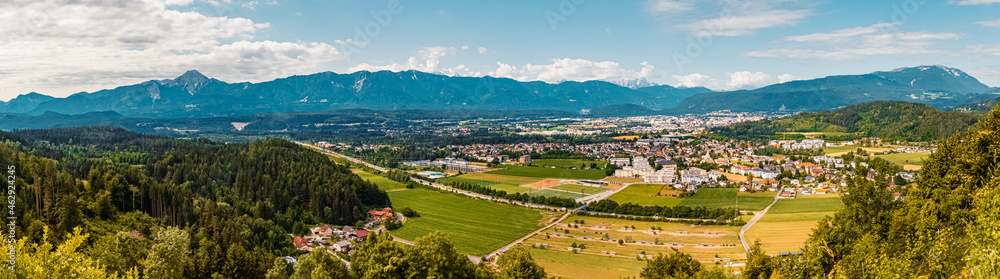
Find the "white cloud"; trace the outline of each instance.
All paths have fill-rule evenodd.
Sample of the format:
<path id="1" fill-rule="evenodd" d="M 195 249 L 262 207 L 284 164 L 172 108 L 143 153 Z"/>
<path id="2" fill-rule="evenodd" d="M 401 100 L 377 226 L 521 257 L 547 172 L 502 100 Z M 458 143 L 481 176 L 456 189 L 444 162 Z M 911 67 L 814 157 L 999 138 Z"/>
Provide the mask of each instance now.
<path id="1" fill-rule="evenodd" d="M 779 83 L 783 83 L 796 80 L 802 80 L 802 78 L 789 74 L 783 74 L 778 76 Z"/>
<path id="2" fill-rule="evenodd" d="M 839 60 L 852 59 L 876 55 L 917 55 L 944 54 L 949 52 L 935 47 L 939 42 L 958 39 L 960 35 L 953 33 L 908 32 L 897 31 L 895 24 L 883 24 L 836 30 L 831 32 L 785 37 L 781 43 L 784 47 L 765 50 L 749 51 L 744 54 L 753 57 Z"/>
<path id="3" fill-rule="evenodd" d="M 715 90 L 729 90 L 752 89 L 768 85 L 773 84 L 774 80 L 771 75 L 761 72 L 738 71 L 731 73 L 726 73 L 727 79 L 718 79 L 705 75 L 699 73 L 695 73 L 687 75 L 673 75 L 672 77 L 679 82 L 675 86 L 684 87 L 706 87 Z M 783 78 L 794 78 L 793 76 L 786 74 L 779 76 L 779 81 Z"/>
<path id="4" fill-rule="evenodd" d="M 673 78 L 680 82 L 676 86 L 683 87 L 701 87 L 716 86 L 715 81 L 711 78 L 707 76 L 697 73 L 682 76 L 680 75 L 672 75 Z"/>
<path id="5" fill-rule="evenodd" d="M 705 37 L 716 36 L 738 36 L 754 34 L 758 29 L 772 28 L 784 26 L 794 26 L 814 13 L 808 1 L 772 0 L 713 1 L 674 0 L 649 0 L 646 4 L 646 11 L 658 17 L 658 21 L 667 26 L 669 30 L 677 30 L 685 32 L 693 36 Z"/>
<path id="6" fill-rule="evenodd" d="M 894 23 L 880 23 L 869 26 L 843 29 L 827 33 L 817 33 L 806 35 L 786 37 L 784 40 L 801 42 L 818 41 L 833 41 L 850 38 L 862 35 L 873 34 L 898 25 Z"/>
<path id="7" fill-rule="evenodd" d="M 1000 3 L 1000 0 L 960 0 L 956 1 L 954 0 L 949 2 L 959 5 L 988 5 Z"/>
<path id="8" fill-rule="evenodd" d="M 710 36 L 738 36 L 754 34 L 759 29 L 781 26 L 793 26 L 810 15 L 812 10 L 770 10 L 746 15 L 736 15 L 707 19 L 691 23 L 677 25 L 676 27 L 689 33 L 695 36 L 705 37 Z"/>
<path id="9" fill-rule="evenodd" d="M 983 54 L 990 55 L 1000 56 L 1000 44 L 990 45 L 985 45 L 979 44 L 981 45 L 975 45 L 967 46 L 964 52 L 969 53 Z"/>
<path id="10" fill-rule="evenodd" d="M 624 79 L 628 80 L 648 77 L 652 74 L 654 66 L 646 62 L 640 64 L 642 68 L 637 71 L 623 68 L 618 63 L 610 61 L 597 62 L 581 59 L 562 58 L 564 59 L 551 59 L 552 64 L 542 65 L 527 64 L 521 67 L 513 66 L 498 61 L 498 70 L 487 74 L 496 77 L 506 77 L 521 81 L 542 81 L 552 83 L 567 81 L 603 80 L 607 81 Z"/>
<path id="11" fill-rule="evenodd" d="M 693 9 L 694 5 L 689 1 L 665 0 L 649 0 L 646 4 L 647 11 L 654 13 L 676 13 L 689 11 Z"/>
<path id="12" fill-rule="evenodd" d="M 738 72 L 730 73 L 730 80 L 727 84 L 728 87 L 738 89 L 748 88 L 752 87 L 754 88 L 766 85 L 771 83 L 772 79 L 770 75 L 760 72 L 755 72 L 742 71 Z"/>
<path id="13" fill-rule="evenodd" d="M 606 34 L 613 34 L 613 31 L 611 27 L 607 27 L 605 30 Z"/>
<path id="14" fill-rule="evenodd" d="M 983 21 L 975 22 L 978 24 L 985 27 L 1000 27 L 1000 19 L 996 20 L 988 21 Z"/>
<path id="15" fill-rule="evenodd" d="M 56 0 L 40 1 L 17 0 L 6 4 L 0 14 L 0 62 L 0 73 L 12 73 L 0 77 L 0 98 L 6 99 L 32 91 L 59 96 L 82 91 L 93 91 L 153 79 L 172 78 L 187 70 L 196 69 L 210 76 L 231 81 L 263 81 L 296 74 L 311 73 L 324 70 L 326 63 L 343 58 L 342 52 L 329 44 L 312 42 L 282 42 L 254 40 L 256 31 L 270 27 L 267 23 L 258 23 L 245 18 L 215 17 L 193 12 L 183 12 L 169 9 L 167 5 L 187 5 L 192 1 L 87 1 L 68 3 Z"/>
<path id="16" fill-rule="evenodd" d="M 447 56 L 456 54 L 458 50 L 454 47 L 446 47 L 441 46 L 437 47 L 426 47 L 419 50 L 416 55 L 408 58 L 406 63 L 393 63 L 385 65 L 374 65 L 367 63 L 362 63 L 348 69 L 348 72 L 365 71 L 381 71 L 385 70 L 397 72 L 400 71 L 412 70 L 456 76 L 462 76 L 479 75 L 479 72 L 473 72 L 464 65 L 460 65 L 449 68 L 440 66 L 441 58 Z M 464 50 L 469 47 L 460 48 Z"/>
<path id="17" fill-rule="evenodd" d="M 457 51 L 455 47 L 426 47 L 418 51 L 417 55 L 409 57 L 406 63 L 394 63 L 382 65 L 373 65 L 365 62 L 349 68 L 347 72 L 366 71 L 379 71 L 386 70 L 394 72 L 412 70 L 455 76 L 488 76 L 509 78 L 521 81 L 542 81 L 552 83 L 556 83 L 564 81 L 579 81 L 600 80 L 611 81 L 627 79 L 649 78 L 653 73 L 654 66 L 646 62 L 640 63 L 641 68 L 637 70 L 627 69 L 612 61 L 604 61 L 598 62 L 581 59 L 551 59 L 551 64 L 527 64 L 519 66 L 498 62 L 495 70 L 483 72 L 473 70 L 464 65 L 459 65 L 451 67 L 442 66 L 441 61 L 443 57 L 455 55 Z M 488 51 L 485 47 L 479 47 L 478 52 L 483 53 Z"/>
<path id="18" fill-rule="evenodd" d="M 478 47 L 478 53 L 481 54 L 485 54 L 488 50 L 487 48 L 483 47 Z"/>

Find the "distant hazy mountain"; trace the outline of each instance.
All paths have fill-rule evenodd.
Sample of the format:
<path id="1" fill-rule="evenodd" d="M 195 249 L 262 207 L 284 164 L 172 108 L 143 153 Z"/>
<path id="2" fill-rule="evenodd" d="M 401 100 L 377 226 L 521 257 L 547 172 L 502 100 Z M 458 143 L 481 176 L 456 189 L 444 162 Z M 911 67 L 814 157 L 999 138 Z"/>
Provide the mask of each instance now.
<path id="1" fill-rule="evenodd" d="M 752 90 L 698 94 L 684 100 L 676 107 L 668 111 L 676 113 L 699 113 L 722 110 L 743 111 L 819 111 L 878 100 L 895 100 L 922 103 L 941 108 L 955 106 L 993 98 L 987 92 L 990 88 L 960 70 L 941 66 L 922 66 L 910 68 L 902 68 L 890 71 L 859 75 L 832 76 L 818 79 L 794 81 L 772 85 Z"/>
<path id="2" fill-rule="evenodd" d="M 168 118 L 234 116 L 260 113 L 322 111 L 349 109 L 394 110 L 557 110 L 577 113 L 583 110 L 629 104 L 670 113 L 701 113 L 721 110 L 744 111 L 819 111 L 877 100 L 898 100 L 922 103 L 941 108 L 973 103 L 994 98 L 986 91 L 993 90 L 960 70 L 939 66 L 922 66 L 861 75 L 833 76 L 818 79 L 787 82 L 757 89 L 726 92 L 715 92 L 704 87 L 678 88 L 667 85 L 656 85 L 643 79 L 613 83 L 604 81 L 566 82 L 555 84 L 540 82 L 521 82 L 506 78 L 482 77 L 453 77 L 416 71 L 392 72 L 387 71 L 340 74 L 329 72 L 283 78 L 261 83 L 228 83 L 207 77 L 196 71 L 188 71 L 176 79 L 156 80 L 90 93 L 78 93 L 65 98 L 55 98 L 35 93 L 20 96 L 8 102 L 0 102 L 0 113 L 40 115 L 46 112 L 74 115 L 90 112 L 113 111 L 128 117 L 141 118 Z M 637 114 L 642 109 L 620 107 L 612 111 L 629 111 Z"/>
<path id="3" fill-rule="evenodd" d="M 0 111 L 11 113 L 23 113 L 31 110 L 41 103 L 56 98 L 33 92 L 31 93 L 21 95 L 7 102 L 0 101 Z"/>
<path id="4" fill-rule="evenodd" d="M 969 104 L 967 104 L 955 107 L 953 110 L 957 111 L 984 112 L 988 112 L 994 109 L 998 105 L 1000 105 L 1000 88 L 994 88 L 987 92 L 987 93 L 996 98 L 992 99 Z"/>
<path id="5" fill-rule="evenodd" d="M 609 81 L 612 83 L 620 86 L 625 87 L 632 89 L 637 89 L 646 87 L 657 86 L 658 84 L 649 81 L 644 78 L 640 78 L 636 79 L 625 79 L 614 81 Z"/>
<path id="6" fill-rule="evenodd" d="M 542 82 L 520 82 L 512 79 L 487 77 L 453 77 L 415 71 L 393 72 L 386 71 L 343 74 L 328 72 L 284 78 L 262 83 L 228 83 L 206 77 L 196 71 L 190 71 L 175 79 L 147 81 L 142 83 L 89 93 L 78 93 L 65 98 L 52 98 L 30 102 L 0 112 L 40 115 L 48 111 L 70 115 L 98 111 L 114 111 L 129 117 L 164 118 L 228 116 L 275 112 L 323 111 L 345 109 L 399 110 L 404 109 L 450 110 L 457 109 L 520 110 L 558 110 L 576 112 L 581 110 L 620 104 L 633 104 L 655 109 L 670 108 L 686 97 L 709 90 L 702 88 L 676 88 L 665 85 L 646 87 L 635 90 L 604 81 L 568 82 L 553 84 Z"/>

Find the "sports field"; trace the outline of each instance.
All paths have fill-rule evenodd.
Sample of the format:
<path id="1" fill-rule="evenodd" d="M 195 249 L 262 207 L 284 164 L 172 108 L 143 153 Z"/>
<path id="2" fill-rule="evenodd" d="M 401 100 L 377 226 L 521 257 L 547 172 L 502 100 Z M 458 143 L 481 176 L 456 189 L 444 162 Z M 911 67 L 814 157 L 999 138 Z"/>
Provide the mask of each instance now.
<path id="1" fill-rule="evenodd" d="M 794 199 L 780 199 L 750 230 L 746 232 L 745 236 L 750 244 L 759 238 L 765 252 L 769 254 L 776 254 L 783 252 L 801 251 L 802 246 L 808 238 L 818 221 L 827 216 L 832 216 L 843 205 L 838 195 L 811 195 L 809 196 L 800 196 Z"/>
<path id="2" fill-rule="evenodd" d="M 579 185 L 573 184 L 564 184 L 556 186 L 549 188 L 554 189 L 568 191 L 576 193 L 581 193 L 586 195 L 590 195 L 607 191 L 610 189 L 605 188 L 586 186 Z"/>
<path id="3" fill-rule="evenodd" d="M 408 189 L 388 193 L 394 208 L 412 207 L 421 217 L 408 218 L 403 227 L 391 232 L 394 236 L 411 241 L 434 231 L 439 231 L 450 237 L 460 253 L 481 256 L 505 245 L 541 227 L 543 216 L 540 211 L 523 207 L 496 203 L 484 200 L 473 199 L 455 194 L 422 189 Z"/>
<path id="4" fill-rule="evenodd" d="M 386 178 L 381 176 L 366 172 L 360 169 L 352 169 L 351 171 L 358 176 L 363 179 L 373 183 L 377 185 L 379 189 L 384 190 L 389 190 L 405 188 L 404 184 Z"/>
<path id="5" fill-rule="evenodd" d="M 581 165 L 585 165 L 589 168 L 592 164 L 596 164 L 597 168 L 603 169 L 608 162 L 606 161 L 589 161 L 573 159 L 543 159 L 530 162 L 531 165 L 540 166 L 570 167 L 580 167 Z"/>
<path id="6" fill-rule="evenodd" d="M 521 185 L 533 183 L 543 180 L 543 178 L 535 177 L 516 176 L 496 174 L 491 172 L 492 173 L 466 173 L 458 176 L 439 179 L 442 181 L 454 180 L 461 179 L 483 181 L 501 183 L 515 185 Z"/>
<path id="7" fill-rule="evenodd" d="M 572 179 L 581 179 L 598 180 L 603 178 L 606 176 L 604 170 L 588 170 L 576 169 L 554 168 L 532 167 L 505 165 L 502 169 L 489 172 L 485 174 L 494 174 L 514 176 L 533 177 L 561 178 Z"/>
<path id="8" fill-rule="evenodd" d="M 745 257 L 738 235 L 739 227 L 723 226 L 698 226 L 679 223 L 630 221 L 626 220 L 583 216 L 571 216 L 561 223 L 525 241 L 524 245 L 532 246 L 537 243 L 550 245 L 548 249 L 528 248 L 538 264 L 545 268 L 549 275 L 567 278 L 608 278 L 637 277 L 647 262 L 637 259 L 638 254 L 652 255 L 673 253 L 672 247 L 666 244 L 672 242 L 683 243 L 678 247 L 673 247 L 699 261 L 706 267 L 715 266 L 714 257 L 727 258 L 741 263 Z M 635 242 L 621 246 L 614 242 L 601 240 L 606 235 L 611 239 L 631 239 Z M 578 254 L 567 250 L 574 243 L 586 245 Z M 571 228 L 566 225 L 578 221 L 584 221 L 580 228 Z M 656 234 L 648 230 L 659 226 L 662 230 Z M 634 227 L 634 231 L 622 231 L 621 227 Z M 712 247 L 698 247 L 699 243 L 712 244 Z M 555 236 L 554 233 L 568 234 L 566 237 Z M 676 234 L 677 231 L 686 231 L 686 234 Z M 589 240 L 580 238 L 586 236 L 594 238 Z M 648 241 L 653 243 L 644 244 L 637 241 Z M 614 251 L 616 255 L 601 253 Z M 604 225 L 607 229 L 594 227 Z M 715 232 L 715 234 L 705 234 L 705 232 Z"/>
<path id="9" fill-rule="evenodd" d="M 522 185 L 529 185 L 543 180 L 543 178 L 526 177 L 522 177 L 481 173 L 469 173 L 463 175 L 439 179 L 438 181 L 443 183 L 448 182 L 462 182 L 474 184 L 481 186 L 504 191 L 508 193 L 522 193 L 535 196 L 556 197 L 574 199 L 586 196 L 578 193 L 571 193 L 559 191 L 550 191 L 521 186 L 512 183 L 526 182 Z M 492 179 L 492 181 L 480 180 L 481 179 Z M 474 178 L 480 179 L 470 179 L 470 177 Z"/>

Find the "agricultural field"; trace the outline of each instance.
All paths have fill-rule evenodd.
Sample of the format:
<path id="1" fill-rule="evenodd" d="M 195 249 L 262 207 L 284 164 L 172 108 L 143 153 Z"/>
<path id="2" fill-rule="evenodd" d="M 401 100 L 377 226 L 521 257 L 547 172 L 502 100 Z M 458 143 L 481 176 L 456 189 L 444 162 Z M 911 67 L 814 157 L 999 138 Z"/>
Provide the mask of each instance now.
<path id="1" fill-rule="evenodd" d="M 364 171 L 360 169 L 352 169 L 351 171 L 358 176 L 363 179 L 373 183 L 377 185 L 379 189 L 386 191 L 397 189 L 405 189 L 405 184 L 394 181 L 381 176 L 377 175 Z"/>
<path id="2" fill-rule="evenodd" d="M 411 241 L 434 231 L 439 231 L 450 237 L 460 253 L 481 256 L 493 251 L 541 227 L 545 215 L 541 211 L 512 205 L 500 204 L 484 200 L 473 199 L 455 194 L 423 189 L 407 189 L 388 193 L 394 208 L 413 208 L 421 217 L 408 218 L 403 227 L 391 232 L 393 236 Z"/>
<path id="3" fill-rule="evenodd" d="M 544 166 L 567 167 L 580 167 L 581 165 L 585 165 L 589 168 L 592 164 L 596 164 L 597 168 L 604 168 L 608 162 L 606 161 L 591 161 L 587 160 L 567 159 L 541 159 L 539 160 L 535 160 L 529 163 L 535 166 Z"/>
<path id="4" fill-rule="evenodd" d="M 765 207 L 773 202 L 774 198 L 777 194 L 776 192 L 757 192 L 753 193 L 745 192 L 738 192 L 737 195 L 739 210 L 759 211 L 764 209 Z"/>
<path id="5" fill-rule="evenodd" d="M 621 204 L 628 203 L 632 203 L 645 206 L 651 206 L 656 205 L 670 207 L 676 206 L 681 203 L 682 199 L 668 196 L 660 196 L 656 195 L 668 186 L 661 184 L 632 184 L 624 189 L 607 198 Z"/>
<path id="6" fill-rule="evenodd" d="M 834 156 L 834 157 L 843 155 L 849 152 L 856 151 L 860 146 L 846 145 L 848 146 L 844 146 L 832 147 L 823 149 L 825 155 L 830 156 Z M 892 149 L 885 147 L 860 147 L 865 151 L 871 153 L 878 153 L 886 151 Z"/>
<path id="7" fill-rule="evenodd" d="M 637 277 L 645 265 L 645 261 L 636 259 L 639 254 L 653 255 L 673 253 L 671 246 L 665 244 L 671 242 L 680 242 L 684 246 L 676 247 L 680 252 L 687 253 L 707 267 L 715 267 L 714 257 L 728 258 L 736 262 L 745 261 L 745 255 L 739 240 L 738 231 L 740 227 L 722 226 L 698 226 L 679 223 L 631 221 L 618 219 L 583 216 L 571 216 L 560 224 L 524 241 L 523 245 L 548 244 L 548 249 L 528 248 L 537 263 L 544 267 L 550 276 L 558 276 L 568 278 L 608 278 Z M 612 239 L 625 239 L 630 238 L 634 241 L 648 241 L 659 244 L 626 243 L 622 246 L 615 242 L 601 240 L 605 234 Z M 574 253 L 566 249 L 574 243 L 586 245 L 579 253 Z M 579 228 L 571 228 L 566 224 L 583 221 Z M 662 231 L 656 234 L 649 231 L 653 227 L 660 227 Z M 622 231 L 621 227 L 635 227 L 635 231 Z M 712 247 L 697 247 L 701 243 L 712 244 Z M 570 231 L 566 237 L 557 236 L 553 233 L 567 234 L 566 230 Z M 591 236 L 593 240 L 583 240 L 580 236 Z M 602 251 L 614 252 L 618 255 L 602 254 Z M 598 229 L 594 226 L 605 226 L 609 229 Z M 687 231 L 687 234 L 676 234 L 677 231 Z M 716 234 L 705 234 L 705 232 L 715 232 Z"/>
<path id="8" fill-rule="evenodd" d="M 576 169 L 554 168 L 530 167 L 521 166 L 505 165 L 503 169 L 492 171 L 485 174 L 493 174 L 513 176 L 534 177 L 555 178 L 578 179 L 600 180 L 606 176 L 604 170 L 588 170 Z"/>
<path id="9" fill-rule="evenodd" d="M 693 196 L 685 198 L 683 200 L 679 205 L 681 206 L 696 207 L 723 208 L 736 206 L 736 200 L 738 189 L 734 188 L 700 188 Z"/>
<path id="10" fill-rule="evenodd" d="M 701 188 L 692 197 L 680 198 L 672 197 L 671 194 L 679 194 L 680 192 L 673 189 L 672 187 L 660 184 L 633 184 L 608 198 L 621 204 L 629 202 L 636 204 L 647 206 L 651 206 L 655 205 L 669 207 L 678 206 L 719 208 L 735 207 L 738 194 L 738 189 L 734 188 Z M 758 210 L 770 203 L 774 196 L 774 193 L 766 194 L 753 194 L 745 193 L 741 197 L 748 207 L 740 206 L 749 210 Z"/>
<path id="11" fill-rule="evenodd" d="M 917 152 L 915 153 L 905 153 L 897 154 L 879 155 L 874 157 L 881 158 L 898 165 L 902 167 L 907 170 L 920 170 L 923 164 L 923 160 L 929 156 L 929 153 L 925 152 Z"/>
<path id="12" fill-rule="evenodd" d="M 800 251 L 804 243 L 812 232 L 818 221 L 827 216 L 832 216 L 843 205 L 838 195 L 831 195 L 818 195 L 800 196 L 794 199 L 780 199 L 745 235 L 749 243 L 759 239 L 765 252 L 769 254 L 776 254 L 784 252 Z"/>
<path id="13" fill-rule="evenodd" d="M 636 135 L 632 135 L 630 136 L 621 136 L 613 137 L 613 139 L 620 140 L 634 140 L 640 138 L 641 136 Z"/>
<path id="14" fill-rule="evenodd" d="M 607 191 L 610 189 L 605 188 L 586 186 L 571 184 L 557 185 L 559 186 L 550 187 L 551 189 L 555 189 L 573 192 L 576 193 L 581 193 L 586 195 L 590 195 Z"/>

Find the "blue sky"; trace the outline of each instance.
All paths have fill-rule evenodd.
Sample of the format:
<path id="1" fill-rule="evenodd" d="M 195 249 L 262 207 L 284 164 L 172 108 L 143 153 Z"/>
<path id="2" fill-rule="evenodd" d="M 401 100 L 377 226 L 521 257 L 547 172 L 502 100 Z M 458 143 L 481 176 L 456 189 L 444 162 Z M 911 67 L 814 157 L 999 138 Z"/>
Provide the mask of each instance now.
<path id="1" fill-rule="evenodd" d="M 719 90 L 748 89 L 785 81 L 843 74 L 858 74 L 910 66 L 939 64 L 962 69 L 990 86 L 1000 86 L 1000 0 L 797 1 L 793 0 L 743 0 L 709 1 L 675 0 L 600 1 L 590 0 L 519 1 L 425 1 L 403 0 L 336 1 L 261 0 L 153 0 L 131 1 L 93 0 L 67 5 L 55 0 L 37 1 L 16 0 L 0 3 L 0 57 L 0 101 L 33 91 L 57 97 L 156 79 L 172 78 L 191 68 L 228 82 L 259 82 L 287 76 L 327 71 L 342 73 L 360 70 L 416 70 L 466 76 L 497 76 L 541 81 L 646 79 L 661 84 L 708 87 Z"/>

